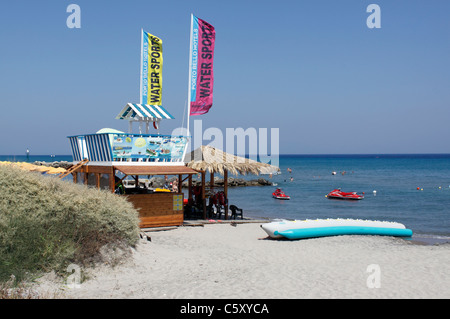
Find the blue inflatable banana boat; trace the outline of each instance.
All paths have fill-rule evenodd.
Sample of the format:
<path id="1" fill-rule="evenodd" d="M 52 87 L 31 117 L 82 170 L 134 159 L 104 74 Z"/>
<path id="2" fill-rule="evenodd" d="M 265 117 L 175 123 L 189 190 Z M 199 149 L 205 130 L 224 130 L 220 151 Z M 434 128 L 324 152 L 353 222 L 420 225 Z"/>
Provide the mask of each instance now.
<path id="1" fill-rule="evenodd" d="M 384 236 L 411 237 L 413 233 L 412 230 L 408 229 L 402 224 L 395 222 L 352 219 L 324 219 L 310 220 L 296 220 L 292 221 L 284 220 L 263 224 L 261 226 L 264 231 L 272 238 L 281 238 L 296 239 L 344 235 L 377 235 Z"/>

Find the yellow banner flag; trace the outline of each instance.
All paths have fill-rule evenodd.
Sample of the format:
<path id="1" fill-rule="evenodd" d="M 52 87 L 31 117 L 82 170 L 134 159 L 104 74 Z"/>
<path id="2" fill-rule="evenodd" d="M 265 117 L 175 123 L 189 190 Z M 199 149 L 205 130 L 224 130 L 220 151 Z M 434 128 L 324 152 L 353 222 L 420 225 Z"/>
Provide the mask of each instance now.
<path id="1" fill-rule="evenodd" d="M 158 105 L 162 105 L 162 72 L 163 60 L 162 41 L 161 39 L 142 30 L 142 45 L 141 78 L 141 104 Z"/>

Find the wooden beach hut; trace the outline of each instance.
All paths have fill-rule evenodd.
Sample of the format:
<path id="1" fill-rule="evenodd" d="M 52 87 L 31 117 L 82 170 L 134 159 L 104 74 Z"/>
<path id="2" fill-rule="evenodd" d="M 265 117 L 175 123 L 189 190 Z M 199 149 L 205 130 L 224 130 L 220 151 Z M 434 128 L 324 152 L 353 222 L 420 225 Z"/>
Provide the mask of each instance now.
<path id="1" fill-rule="evenodd" d="M 81 183 L 103 189 L 108 189 L 112 192 L 121 192 L 123 180 L 130 175 L 134 181 L 135 189 L 126 189 L 124 195 L 138 209 L 142 228 L 149 227 L 172 226 L 181 225 L 184 220 L 183 194 L 180 189 L 176 192 L 156 191 L 147 187 L 140 188 L 139 176 L 174 175 L 178 178 L 179 185 L 190 176 L 199 172 L 186 166 L 183 160 L 186 151 L 188 139 L 186 136 L 163 135 L 159 134 L 159 123 L 161 119 L 173 119 L 169 112 L 160 106 L 128 103 L 122 110 L 116 118 L 129 120 L 129 133 L 125 133 L 115 130 L 101 130 L 94 134 L 69 136 L 73 159 L 73 165 L 65 174 L 72 174 L 75 183 Z M 131 131 L 133 122 L 137 122 L 139 126 L 139 133 L 134 135 Z M 158 129 L 158 134 L 148 134 L 149 127 L 152 122 L 154 127 Z M 141 133 L 144 124 L 146 133 Z"/>
<path id="2" fill-rule="evenodd" d="M 246 175 L 251 174 L 255 175 L 266 174 L 277 174 L 281 171 L 278 167 L 266 163 L 262 163 L 248 158 L 242 157 L 227 153 L 219 149 L 209 146 L 202 145 L 202 146 L 187 154 L 184 160 L 187 164 L 187 167 L 200 172 L 202 177 L 201 190 L 203 209 L 203 217 L 205 220 L 207 216 L 206 207 L 206 193 L 205 189 L 206 185 L 206 176 L 207 171 L 210 175 L 210 187 L 214 187 L 214 174 L 221 174 L 224 178 L 225 208 L 225 219 L 228 219 L 228 174 L 229 172 L 234 175 Z"/>
<path id="3" fill-rule="evenodd" d="M 185 166 L 184 164 L 172 165 L 150 165 L 144 163 L 136 165 L 124 165 L 113 162 L 109 163 L 105 162 L 103 165 L 89 162 L 79 167 L 72 173 L 74 182 L 92 186 L 102 189 L 107 189 L 114 193 L 120 188 L 118 187 L 126 177 L 131 176 L 134 181 L 135 187 L 125 189 L 124 193 L 117 196 L 126 196 L 127 200 L 131 202 L 139 212 L 140 222 L 140 228 L 167 226 L 178 226 L 183 224 L 184 218 L 184 210 L 183 203 L 184 195 L 179 189 L 177 192 L 163 191 L 154 191 L 139 184 L 139 176 L 175 175 L 177 177 L 179 186 L 187 178 L 198 172 Z"/>

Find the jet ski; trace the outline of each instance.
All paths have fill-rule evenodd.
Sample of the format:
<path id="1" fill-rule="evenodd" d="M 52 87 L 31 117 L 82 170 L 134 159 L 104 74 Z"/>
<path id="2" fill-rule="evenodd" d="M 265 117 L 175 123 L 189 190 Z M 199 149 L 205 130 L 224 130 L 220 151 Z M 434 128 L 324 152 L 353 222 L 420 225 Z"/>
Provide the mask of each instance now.
<path id="1" fill-rule="evenodd" d="M 334 199 L 356 200 L 360 200 L 364 198 L 364 193 L 360 194 L 358 194 L 355 192 L 343 192 L 339 189 L 335 189 L 326 195 L 327 198 Z"/>
<path id="2" fill-rule="evenodd" d="M 283 200 L 289 200 L 290 198 L 291 197 L 287 195 L 279 188 L 277 188 L 272 194 L 273 198 Z"/>

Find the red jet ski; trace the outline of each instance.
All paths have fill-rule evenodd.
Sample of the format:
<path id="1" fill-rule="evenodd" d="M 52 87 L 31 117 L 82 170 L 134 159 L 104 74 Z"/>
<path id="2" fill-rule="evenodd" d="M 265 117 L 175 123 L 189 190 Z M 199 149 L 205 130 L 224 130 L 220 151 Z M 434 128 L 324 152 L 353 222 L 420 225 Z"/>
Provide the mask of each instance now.
<path id="1" fill-rule="evenodd" d="M 272 194 L 275 199 L 288 200 L 290 199 L 290 196 L 286 195 L 281 189 L 277 188 Z"/>
<path id="2" fill-rule="evenodd" d="M 356 200 L 360 200 L 364 198 L 364 193 L 362 194 L 358 194 L 355 192 L 343 192 L 339 189 L 336 189 L 327 194 L 327 197 L 333 199 L 339 199 Z"/>

